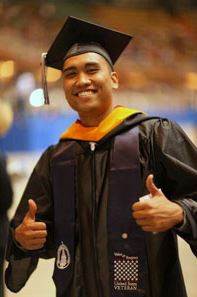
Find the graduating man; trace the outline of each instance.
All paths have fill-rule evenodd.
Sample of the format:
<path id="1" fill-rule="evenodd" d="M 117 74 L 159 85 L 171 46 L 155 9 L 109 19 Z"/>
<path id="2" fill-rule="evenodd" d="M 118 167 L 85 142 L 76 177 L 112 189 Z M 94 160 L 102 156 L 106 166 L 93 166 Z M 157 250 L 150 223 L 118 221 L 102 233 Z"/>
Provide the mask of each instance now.
<path id="1" fill-rule="evenodd" d="M 9 263 L 6 273 L 6 282 L 9 289 L 16 292 L 22 288 L 37 265 L 39 257 L 47 258 L 55 257 L 55 262 L 53 279 L 55 283 L 58 297 L 113 297 L 117 296 L 142 297 L 187 297 L 178 255 L 176 234 L 179 234 L 190 246 L 194 254 L 197 255 L 197 150 L 179 126 L 165 119 L 147 117 L 143 112 L 133 110 L 120 106 L 113 108 L 113 90 L 118 88 L 118 77 L 113 65 L 132 38 L 128 35 L 71 17 L 69 17 L 46 55 L 46 65 L 62 70 L 64 88 L 66 99 L 71 107 L 78 112 L 79 118 L 69 129 L 62 134 L 59 143 L 48 148 L 43 154 L 34 169 L 11 224 L 11 235 L 7 255 Z M 46 94 L 46 80 L 44 88 Z"/>

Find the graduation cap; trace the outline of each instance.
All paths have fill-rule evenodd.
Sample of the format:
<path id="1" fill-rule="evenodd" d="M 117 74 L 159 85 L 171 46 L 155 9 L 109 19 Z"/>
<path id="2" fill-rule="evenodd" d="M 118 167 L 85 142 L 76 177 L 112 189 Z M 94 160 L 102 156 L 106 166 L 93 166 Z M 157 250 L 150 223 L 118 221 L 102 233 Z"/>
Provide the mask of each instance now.
<path id="1" fill-rule="evenodd" d="M 42 78 L 43 88 L 45 100 L 45 104 L 49 104 L 49 99 L 47 89 L 46 72 L 45 65 L 51 67 L 62 70 L 64 62 L 67 58 L 77 55 L 89 52 L 94 52 L 99 54 L 103 56 L 113 69 L 113 65 L 117 60 L 130 41 L 132 37 L 130 35 L 117 31 L 92 23 L 73 17 L 68 17 L 64 25 L 58 34 L 50 48 L 47 53 L 42 53 Z"/>

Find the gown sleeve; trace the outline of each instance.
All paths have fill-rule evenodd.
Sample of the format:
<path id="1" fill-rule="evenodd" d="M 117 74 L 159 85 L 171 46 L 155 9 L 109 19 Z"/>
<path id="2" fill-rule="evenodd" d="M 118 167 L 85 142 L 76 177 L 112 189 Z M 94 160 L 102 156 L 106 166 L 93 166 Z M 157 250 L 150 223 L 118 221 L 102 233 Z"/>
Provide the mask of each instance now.
<path id="1" fill-rule="evenodd" d="M 174 228 L 174 231 L 186 241 L 190 246 L 194 254 L 197 256 L 197 149 L 182 129 L 177 123 L 169 121 L 165 119 L 154 121 L 154 124 L 148 124 L 143 132 L 146 136 L 146 141 L 148 150 L 145 154 L 149 155 L 149 169 L 154 174 L 154 178 L 157 185 L 169 199 L 174 201 L 181 205 L 185 213 L 185 219 L 183 228 Z"/>
<path id="2" fill-rule="evenodd" d="M 46 258 L 54 257 L 53 234 L 53 210 L 52 191 L 50 179 L 50 158 L 53 152 L 53 147 L 49 147 L 43 154 L 34 169 L 30 177 L 25 190 L 10 225 L 10 234 L 7 247 L 6 258 L 9 263 L 5 273 L 5 281 L 7 286 L 11 291 L 16 292 L 20 290 L 25 284 L 31 274 L 35 269 L 37 265 L 39 257 Z M 47 227 L 47 239 L 44 248 L 34 251 L 29 251 L 22 248 L 15 242 L 13 235 L 14 230 L 22 221 L 28 209 L 28 199 L 34 199 L 38 207 L 36 215 L 36 221 L 41 221 L 46 223 Z"/>

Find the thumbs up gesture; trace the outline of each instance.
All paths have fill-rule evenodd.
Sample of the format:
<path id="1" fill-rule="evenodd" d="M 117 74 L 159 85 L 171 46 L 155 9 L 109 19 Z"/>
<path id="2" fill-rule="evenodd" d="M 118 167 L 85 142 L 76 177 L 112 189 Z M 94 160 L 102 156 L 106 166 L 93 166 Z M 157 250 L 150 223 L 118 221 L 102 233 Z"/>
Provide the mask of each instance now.
<path id="1" fill-rule="evenodd" d="M 37 206 L 34 200 L 30 199 L 28 201 L 29 208 L 22 222 L 15 230 L 15 240 L 24 248 L 28 250 L 34 250 L 39 249 L 43 247 L 45 242 L 46 242 L 46 238 L 47 234 L 46 225 L 44 222 L 36 222 L 35 219 L 36 214 L 37 210 Z"/>
<path id="2" fill-rule="evenodd" d="M 132 205 L 132 214 L 135 219 L 137 224 L 145 231 L 152 232 L 164 232 L 178 224 L 182 223 L 184 218 L 184 214 L 183 210 L 180 205 L 167 199 L 160 189 L 158 189 L 154 183 L 153 179 L 153 175 L 149 175 L 146 180 L 146 187 L 150 195 L 150 199 L 137 202 Z"/>

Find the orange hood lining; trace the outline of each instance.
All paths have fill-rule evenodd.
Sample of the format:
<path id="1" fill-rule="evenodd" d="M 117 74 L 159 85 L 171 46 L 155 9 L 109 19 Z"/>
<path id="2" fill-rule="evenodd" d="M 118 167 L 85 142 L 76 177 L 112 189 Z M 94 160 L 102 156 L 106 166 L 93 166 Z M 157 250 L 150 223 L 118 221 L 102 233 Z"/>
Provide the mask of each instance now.
<path id="1" fill-rule="evenodd" d="M 97 126 L 95 127 L 91 127 L 85 126 L 78 120 L 69 127 L 66 131 L 61 134 L 60 138 L 63 139 L 71 139 L 89 141 L 93 141 L 97 142 L 110 132 L 127 118 L 132 115 L 140 113 L 144 113 L 143 112 L 135 109 L 131 109 L 120 106 L 114 108 L 110 114 Z"/>

